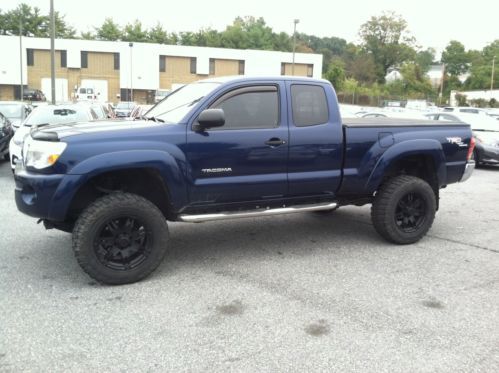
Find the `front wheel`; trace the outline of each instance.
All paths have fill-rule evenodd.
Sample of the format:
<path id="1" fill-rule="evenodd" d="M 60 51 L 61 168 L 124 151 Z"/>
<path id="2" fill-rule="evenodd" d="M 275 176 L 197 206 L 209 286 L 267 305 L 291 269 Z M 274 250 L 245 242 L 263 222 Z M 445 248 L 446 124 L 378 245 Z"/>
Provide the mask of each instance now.
<path id="1" fill-rule="evenodd" d="M 393 178 L 384 183 L 376 195 L 371 210 L 371 217 L 375 229 L 382 237 L 391 242 L 399 244 L 410 244 L 419 241 L 429 230 L 433 222 L 436 211 L 436 198 L 434 192 L 428 183 L 421 179 L 413 176 L 402 175 Z"/>
<path id="2" fill-rule="evenodd" d="M 165 217 L 155 205 L 146 199 L 137 195 L 128 193 L 114 193 L 96 200 L 82 213 L 75 225 L 73 232 L 73 250 L 78 263 L 89 276 L 102 283 L 111 284 L 123 284 L 136 282 L 148 276 L 157 268 L 165 256 L 168 240 L 168 229 Z"/>

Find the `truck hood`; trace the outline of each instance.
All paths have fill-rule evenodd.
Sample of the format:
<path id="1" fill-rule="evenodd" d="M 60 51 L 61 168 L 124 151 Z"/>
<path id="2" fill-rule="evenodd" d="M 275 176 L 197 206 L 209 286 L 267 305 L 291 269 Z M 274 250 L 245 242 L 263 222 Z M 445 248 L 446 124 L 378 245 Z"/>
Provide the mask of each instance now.
<path id="1" fill-rule="evenodd" d="M 106 120 L 104 121 L 97 121 L 85 122 L 62 124 L 48 125 L 31 129 L 33 133 L 36 130 L 47 133 L 50 132 L 57 134 L 59 139 L 62 139 L 69 136 L 74 136 L 84 134 L 103 132 L 118 131 L 141 129 L 160 126 L 162 124 L 152 121 L 139 120 L 135 121 L 111 120 Z"/>

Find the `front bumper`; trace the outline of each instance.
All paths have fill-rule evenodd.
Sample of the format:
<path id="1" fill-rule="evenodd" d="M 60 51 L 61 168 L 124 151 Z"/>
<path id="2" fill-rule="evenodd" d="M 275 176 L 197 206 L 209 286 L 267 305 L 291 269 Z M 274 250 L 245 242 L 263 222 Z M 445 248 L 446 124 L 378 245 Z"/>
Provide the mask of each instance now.
<path id="1" fill-rule="evenodd" d="M 16 163 L 21 160 L 21 157 L 22 147 L 14 143 L 13 139 L 11 139 L 9 146 L 10 156 L 11 168 L 14 170 Z"/>
<path id="2" fill-rule="evenodd" d="M 460 180 L 460 182 L 463 182 L 469 179 L 471 176 L 475 168 L 475 161 L 470 160 L 470 161 L 467 162 L 465 168 L 463 175 Z"/>
<path id="3" fill-rule="evenodd" d="M 54 175 L 38 174 L 30 172 L 23 168 L 22 163 L 16 164 L 14 177 L 15 179 L 15 199 L 17 207 L 20 211 L 27 215 L 38 218 L 47 219 L 50 217 L 50 211 L 54 197 L 64 175 Z"/>
<path id="4" fill-rule="evenodd" d="M 18 210 L 27 215 L 38 218 L 55 222 L 66 220 L 68 211 L 75 193 L 85 181 L 85 177 L 81 175 L 55 174 L 43 174 L 29 171 L 24 168 L 21 162 L 17 162 L 15 170 L 15 199 Z"/>

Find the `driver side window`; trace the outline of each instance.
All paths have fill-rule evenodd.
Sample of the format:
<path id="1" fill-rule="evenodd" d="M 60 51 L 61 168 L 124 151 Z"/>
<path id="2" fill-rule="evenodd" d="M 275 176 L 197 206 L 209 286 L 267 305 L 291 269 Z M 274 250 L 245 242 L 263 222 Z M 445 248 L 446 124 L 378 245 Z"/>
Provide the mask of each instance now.
<path id="1" fill-rule="evenodd" d="M 253 87 L 237 89 L 226 94 L 216 101 L 210 108 L 219 108 L 223 110 L 225 115 L 225 123 L 223 127 L 209 129 L 212 130 L 227 130 L 250 129 L 273 128 L 278 127 L 279 123 L 279 100 L 277 87 L 273 86 L 262 86 L 260 87 Z"/>

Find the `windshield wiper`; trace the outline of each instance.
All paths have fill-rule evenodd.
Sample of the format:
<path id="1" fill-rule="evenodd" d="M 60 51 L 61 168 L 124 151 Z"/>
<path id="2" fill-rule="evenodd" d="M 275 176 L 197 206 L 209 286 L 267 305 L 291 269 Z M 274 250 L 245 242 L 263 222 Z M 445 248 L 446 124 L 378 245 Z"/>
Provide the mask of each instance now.
<path id="1" fill-rule="evenodd" d="M 140 119 L 151 120 L 155 122 L 159 122 L 163 123 L 166 122 L 162 119 L 155 116 L 149 116 L 151 117 L 145 116 L 141 116 L 134 119 L 135 120 Z"/>

